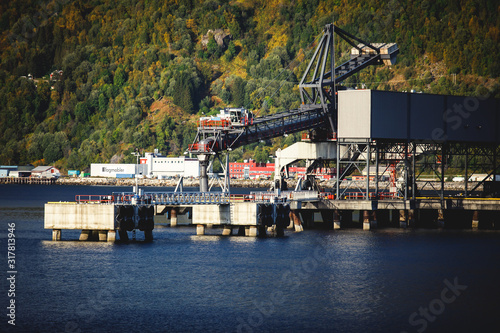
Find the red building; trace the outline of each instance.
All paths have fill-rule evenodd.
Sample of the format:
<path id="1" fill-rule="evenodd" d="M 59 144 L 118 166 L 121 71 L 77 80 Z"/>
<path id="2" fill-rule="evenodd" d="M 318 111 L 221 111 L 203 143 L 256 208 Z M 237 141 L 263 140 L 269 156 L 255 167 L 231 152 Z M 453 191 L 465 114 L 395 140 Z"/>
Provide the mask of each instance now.
<path id="1" fill-rule="evenodd" d="M 242 179 L 270 179 L 275 169 L 275 163 L 259 163 L 254 160 L 245 161 L 243 162 L 237 162 L 229 163 L 229 173 L 231 178 Z M 336 172 L 335 168 L 318 168 L 313 171 L 313 173 L 317 178 L 321 178 L 327 180 L 333 178 Z M 306 167 L 299 167 L 291 166 L 288 168 L 290 177 L 295 178 L 304 177 L 306 172 Z"/>
<path id="2" fill-rule="evenodd" d="M 237 162 L 229 163 L 229 173 L 231 178 L 244 179 L 264 179 L 271 178 L 275 165 L 274 163 L 259 163 L 254 160 L 246 160 L 243 162 Z"/>

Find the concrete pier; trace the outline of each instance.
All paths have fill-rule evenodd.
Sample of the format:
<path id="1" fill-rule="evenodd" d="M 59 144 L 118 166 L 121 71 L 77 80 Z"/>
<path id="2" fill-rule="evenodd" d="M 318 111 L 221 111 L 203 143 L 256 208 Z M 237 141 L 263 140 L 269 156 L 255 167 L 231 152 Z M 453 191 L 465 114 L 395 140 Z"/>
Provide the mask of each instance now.
<path id="1" fill-rule="evenodd" d="M 336 230 L 341 228 L 362 227 L 364 231 L 379 227 L 402 227 L 444 228 L 446 219 L 446 228 L 467 228 L 478 229 L 480 219 L 482 228 L 495 228 L 495 223 L 500 217 L 500 199 L 462 199 L 448 198 L 444 201 L 434 200 L 426 198 L 406 201 L 390 199 L 386 200 L 333 200 L 320 198 L 309 201 L 302 199 L 295 201 L 274 203 L 245 201 L 239 202 L 224 202 L 217 204 L 186 204 L 180 205 L 164 204 L 153 207 L 157 214 L 164 215 L 169 212 L 172 227 L 179 224 L 179 218 L 191 225 L 196 225 L 196 235 L 204 235 L 206 228 L 223 227 L 222 236 L 232 236 L 234 227 L 238 227 L 238 235 L 250 237 L 265 237 L 267 231 L 276 236 L 283 236 L 285 228 L 293 227 L 296 232 L 304 231 L 304 224 L 312 228 L 317 227 Z M 153 204 L 115 204 L 107 202 L 92 203 L 54 202 L 45 204 L 45 218 L 44 227 L 52 230 L 52 239 L 56 241 L 61 240 L 62 229 L 78 229 L 82 231 L 79 237 L 80 241 L 115 241 L 117 230 L 121 241 L 128 241 L 127 231 L 133 232 L 134 238 L 136 230 L 144 231 L 145 240 L 153 240 L 152 230 L 154 226 L 152 219 Z"/>
<path id="2" fill-rule="evenodd" d="M 57 241 L 61 240 L 61 229 L 83 230 L 79 239 L 84 240 L 88 240 L 92 239 L 92 233 L 97 233 L 95 238 L 106 242 L 108 231 L 117 229 L 115 218 L 114 204 L 81 204 L 61 202 L 62 203 L 46 203 L 44 209 L 44 228 L 53 230 L 53 240 Z"/>

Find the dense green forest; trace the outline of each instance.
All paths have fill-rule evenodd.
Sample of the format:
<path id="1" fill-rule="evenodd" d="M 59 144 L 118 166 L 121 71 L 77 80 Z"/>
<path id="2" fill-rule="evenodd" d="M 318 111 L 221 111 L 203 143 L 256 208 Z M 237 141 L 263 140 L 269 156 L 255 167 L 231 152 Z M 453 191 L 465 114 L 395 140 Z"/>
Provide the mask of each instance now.
<path id="1" fill-rule="evenodd" d="M 426 92 L 461 95 L 484 95 L 500 97 L 500 6 L 497 0 L 401 0 L 331 0 L 327 1 L 273 0 L 163 0 L 55 0 L 49 1 L 13 0 L 0 2 L 0 164 L 54 164 L 63 169 L 85 169 L 93 162 L 132 162 L 136 159 L 129 153 L 137 148 L 141 151 L 151 151 L 155 148 L 171 156 L 181 155 L 196 134 L 196 121 L 200 115 L 214 113 L 224 106 L 244 106 L 261 115 L 299 106 L 297 84 L 325 24 L 333 21 L 345 30 L 370 42 L 398 42 L 400 49 L 397 65 L 390 67 L 369 68 L 344 82 L 348 86 L 364 86 L 374 89 L 403 91 L 413 89 Z M 232 153 L 235 160 L 253 156 L 265 161 L 275 148 L 292 144 L 299 134 L 241 148 Z M 337 58 L 346 57 L 349 47 L 337 40 Z"/>

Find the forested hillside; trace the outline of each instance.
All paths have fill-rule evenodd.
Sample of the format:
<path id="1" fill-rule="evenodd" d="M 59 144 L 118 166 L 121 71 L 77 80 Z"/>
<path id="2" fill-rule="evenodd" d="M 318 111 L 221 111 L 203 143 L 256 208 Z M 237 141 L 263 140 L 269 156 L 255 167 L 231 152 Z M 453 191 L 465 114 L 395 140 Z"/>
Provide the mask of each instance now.
<path id="1" fill-rule="evenodd" d="M 224 106 L 244 106 L 261 115 L 299 106 L 297 84 L 325 24 L 332 22 L 353 34 L 371 42 L 398 42 L 400 49 L 397 65 L 391 67 L 369 68 L 346 81 L 344 85 L 386 90 L 408 90 L 461 95 L 484 95 L 500 97 L 500 4 L 494 0 L 408 1 L 356 0 L 307 1 L 247 0 L 167 0 L 163 1 L 105 0 L 11 0 L 0 3 L 0 164 L 54 164 L 64 169 L 84 169 L 94 162 L 136 161 L 130 152 L 137 148 L 144 152 L 157 148 L 170 155 L 181 155 L 196 134 L 196 120 L 203 114 L 215 113 Z M 232 158 L 241 159 L 256 155 L 258 160 L 266 160 L 276 147 L 289 145 L 298 137 L 292 136 L 238 149 Z M 337 40 L 337 58 L 347 57 L 349 47 Z"/>

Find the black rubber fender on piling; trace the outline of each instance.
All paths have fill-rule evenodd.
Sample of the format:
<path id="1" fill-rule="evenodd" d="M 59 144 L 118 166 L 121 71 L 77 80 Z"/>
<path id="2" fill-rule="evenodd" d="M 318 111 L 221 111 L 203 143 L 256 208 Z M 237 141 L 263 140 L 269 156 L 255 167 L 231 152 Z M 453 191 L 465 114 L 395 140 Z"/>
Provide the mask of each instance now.
<path id="1" fill-rule="evenodd" d="M 138 229 L 142 231 L 144 231 L 146 228 L 147 211 L 147 207 L 145 206 L 139 206 L 138 209 L 138 215 L 139 219 L 138 224 Z"/>
<path id="2" fill-rule="evenodd" d="M 151 205 L 147 207 L 147 213 L 145 230 L 153 230 L 154 228 L 154 207 L 155 206 Z"/>
<path id="3" fill-rule="evenodd" d="M 290 206 L 288 205 L 283 205 L 284 211 L 284 226 L 285 228 L 289 226 L 290 224 Z"/>
<path id="4" fill-rule="evenodd" d="M 276 232 L 278 237 L 280 237 L 284 236 L 285 221 L 286 217 L 285 215 L 286 211 L 286 207 L 282 204 L 278 204 L 276 207 L 277 213 L 275 224 L 276 224 Z"/>
<path id="5" fill-rule="evenodd" d="M 118 228 L 121 228 L 123 224 L 124 219 L 124 215 L 123 210 L 124 212 L 123 206 L 119 205 L 120 206 L 116 206 L 115 213 L 115 221 L 117 222 Z"/>
<path id="6" fill-rule="evenodd" d="M 132 231 L 134 228 L 135 227 L 134 222 L 134 207 L 130 205 L 126 205 L 125 207 L 124 205 L 125 213 L 125 218 L 124 225 L 124 229 L 128 231 Z"/>
<path id="7" fill-rule="evenodd" d="M 271 204 L 266 204 L 264 205 L 265 209 L 264 220 L 264 224 L 268 227 L 273 225 L 274 224 L 273 217 L 273 205 Z"/>
<path id="8" fill-rule="evenodd" d="M 119 238 L 121 242 L 128 242 L 129 240 L 128 235 L 126 230 L 119 229 L 118 234 L 119 234 Z"/>

